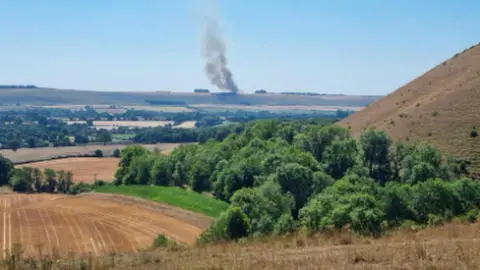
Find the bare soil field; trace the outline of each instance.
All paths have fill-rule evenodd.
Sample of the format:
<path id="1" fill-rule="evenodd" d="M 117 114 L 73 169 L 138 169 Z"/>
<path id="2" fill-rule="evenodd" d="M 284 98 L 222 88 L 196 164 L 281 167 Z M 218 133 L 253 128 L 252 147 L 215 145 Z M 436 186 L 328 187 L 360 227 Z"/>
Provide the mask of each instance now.
<path id="1" fill-rule="evenodd" d="M 103 180 L 109 182 L 115 179 L 114 175 L 118 167 L 119 158 L 67 158 L 63 159 L 59 159 L 44 161 L 28 163 L 16 166 L 20 168 L 26 166 L 42 169 L 42 171 L 47 168 L 57 171 L 62 170 L 72 172 L 74 182 L 77 183 L 82 182 L 92 184 L 97 180 Z"/>
<path id="2" fill-rule="evenodd" d="M 106 255 L 112 252 L 138 252 L 152 244 L 155 237 L 161 233 L 179 243 L 193 244 L 198 236 L 205 228 L 198 225 L 200 220 L 205 224 L 211 224 L 210 218 L 170 206 L 153 203 L 139 199 L 121 199 L 117 196 L 112 196 L 97 194 L 86 194 L 78 196 L 43 194 L 26 195 L 22 194 L 0 195 L 0 243 L 3 251 L 0 257 L 5 258 L 7 250 L 11 250 L 16 244 L 20 244 L 24 251 L 24 257 L 38 257 L 40 248 L 43 256 L 50 255 L 65 257 L 92 255 L 97 256 Z"/>
<path id="3" fill-rule="evenodd" d="M 95 150 L 99 149 L 103 151 L 104 156 L 112 156 L 114 149 L 123 149 L 128 145 L 120 144 L 112 144 L 110 145 L 91 145 L 67 147 L 54 147 L 32 148 L 23 148 L 19 149 L 15 152 L 11 150 L 0 150 L 0 154 L 9 159 L 16 164 L 21 163 L 35 162 L 38 161 L 47 160 L 60 157 L 77 157 L 88 154 L 93 154 Z M 151 150 L 157 149 L 161 151 L 171 150 L 181 144 L 175 143 L 162 143 L 160 144 L 148 144 L 143 146 Z"/>
<path id="4" fill-rule="evenodd" d="M 399 139 L 407 141 L 427 141 L 437 147 L 444 152 L 472 162 L 471 171 L 480 173 L 480 137 L 471 136 L 471 132 L 475 128 L 480 131 L 480 116 L 479 112 L 480 96 L 480 44 L 470 48 L 437 66 L 384 98 L 371 104 L 366 108 L 340 122 L 341 126 L 348 127 L 355 136 L 359 136 L 365 128 L 374 126 L 378 129 L 384 130 L 395 139 Z"/>

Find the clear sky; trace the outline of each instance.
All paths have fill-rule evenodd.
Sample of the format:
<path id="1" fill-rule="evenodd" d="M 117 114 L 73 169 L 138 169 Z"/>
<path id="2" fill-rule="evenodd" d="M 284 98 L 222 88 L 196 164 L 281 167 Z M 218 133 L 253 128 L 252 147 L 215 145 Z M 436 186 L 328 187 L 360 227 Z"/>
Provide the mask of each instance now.
<path id="1" fill-rule="evenodd" d="M 219 0 L 218 5 L 223 21 L 223 29 L 228 45 L 227 51 L 229 66 L 240 89 L 250 92 L 260 88 L 275 92 L 290 91 L 355 94 L 387 94 L 458 52 L 480 42 L 480 0 L 363 0 Z M 0 0 L 0 84 L 31 84 L 61 88 L 97 90 L 157 90 L 190 91 L 194 88 L 213 88 L 204 74 L 201 40 L 201 25 L 198 18 L 202 0 Z"/>

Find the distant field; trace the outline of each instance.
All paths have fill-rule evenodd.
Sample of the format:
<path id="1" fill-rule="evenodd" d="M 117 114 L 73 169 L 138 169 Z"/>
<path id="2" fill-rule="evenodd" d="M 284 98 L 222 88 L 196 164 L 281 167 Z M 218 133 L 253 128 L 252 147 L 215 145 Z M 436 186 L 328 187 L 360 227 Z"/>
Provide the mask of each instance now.
<path id="1" fill-rule="evenodd" d="M 100 113 L 105 112 L 112 114 L 118 114 L 126 112 L 128 110 L 144 110 L 148 111 L 169 112 L 189 112 L 194 110 L 185 106 L 165 106 L 157 105 L 159 106 L 147 105 L 130 105 L 132 106 L 127 105 L 123 106 L 124 105 L 116 105 L 114 108 L 107 104 L 91 104 L 93 105 L 83 104 L 80 105 L 76 104 L 58 104 L 60 105 L 55 105 L 39 106 L 45 108 L 59 108 L 73 110 L 84 110 L 86 105 Z"/>
<path id="2" fill-rule="evenodd" d="M 172 124 L 173 126 L 174 121 L 93 121 L 93 125 L 98 129 L 114 129 L 120 127 L 140 128 L 164 126 L 168 124 Z M 87 122 L 85 121 L 68 121 L 66 122 L 70 125 L 75 124 L 84 124 Z"/>
<path id="3" fill-rule="evenodd" d="M 203 109 L 220 109 L 233 111 L 237 110 L 254 111 L 267 111 L 276 112 L 297 110 L 300 111 L 315 111 L 334 112 L 338 110 L 345 110 L 358 111 L 364 108 L 359 106 L 326 106 L 304 105 L 283 105 L 279 106 L 269 105 L 246 105 L 224 104 L 192 104 L 191 106 L 196 108 Z"/>
<path id="4" fill-rule="evenodd" d="M 0 150 L 0 154 L 16 163 L 22 163 L 46 160 L 59 157 L 77 157 L 81 155 L 93 154 L 95 150 L 99 149 L 103 151 L 105 156 L 112 156 L 115 149 L 123 149 L 128 145 L 118 144 L 112 144 L 110 145 L 92 145 L 68 147 L 55 147 L 33 148 L 23 148 L 19 149 L 15 152 L 11 150 Z M 143 145 L 148 149 L 153 150 L 156 148 L 161 151 L 166 151 L 174 148 L 181 144 L 173 143 L 162 143 L 160 144 L 155 144 Z"/>
<path id="5" fill-rule="evenodd" d="M 64 159 L 59 159 L 28 163 L 15 166 L 19 168 L 27 166 L 43 170 L 49 168 L 56 171 L 63 170 L 72 172 L 74 182 L 77 183 L 82 182 L 92 184 L 96 180 L 102 180 L 110 182 L 114 180 L 114 175 L 118 167 L 119 158 L 68 158 Z"/>
<path id="6" fill-rule="evenodd" d="M 225 210 L 228 206 L 227 203 L 201 194 L 174 187 L 150 186 L 121 186 L 105 185 L 107 186 L 96 187 L 95 192 L 119 194 L 137 197 L 178 207 L 184 209 L 190 210 L 194 212 L 201 213 L 214 218 L 219 216 L 221 212 Z"/>

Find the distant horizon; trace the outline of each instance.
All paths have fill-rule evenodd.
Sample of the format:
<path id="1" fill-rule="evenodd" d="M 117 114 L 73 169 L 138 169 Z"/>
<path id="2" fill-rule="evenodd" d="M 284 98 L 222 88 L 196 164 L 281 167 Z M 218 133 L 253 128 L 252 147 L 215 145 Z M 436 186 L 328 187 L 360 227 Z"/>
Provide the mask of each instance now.
<path id="1" fill-rule="evenodd" d="M 25 83 L 61 89 L 75 88 L 93 91 L 155 91 L 159 89 L 174 89 L 179 92 L 189 92 L 196 88 L 206 88 L 217 92 L 205 73 L 203 16 L 215 9 L 220 22 L 228 67 L 238 88 L 250 92 L 260 88 L 272 92 L 313 92 L 331 94 L 382 96 L 389 94 L 459 52 L 479 42 L 478 37 L 472 33 L 480 33 L 480 2 L 471 0 L 448 1 L 438 0 L 385 2 L 376 0 L 354 1 L 304 0 L 297 1 L 251 0 L 236 1 L 222 0 L 135 1 L 125 0 L 41 1 L 29 0 L 8 0 L 0 2 L 2 12 L 0 34 L 4 38 L 0 44 L 0 58 L 4 64 L 0 66 L 0 81 L 8 84 Z M 208 7 L 206 2 L 218 2 Z"/>
<path id="2" fill-rule="evenodd" d="M 88 89 L 80 89 L 68 87 L 69 88 L 62 88 L 45 86 L 33 84 L 4 84 L 0 83 L 0 87 L 3 86 L 29 86 L 36 86 L 31 89 L 50 89 L 55 90 L 78 91 L 105 92 L 118 92 L 141 93 L 169 92 L 174 93 L 194 93 L 194 89 L 200 89 L 200 88 L 195 88 L 190 91 L 161 90 L 114 90 Z M 319 95 L 338 96 L 385 96 L 383 95 L 357 94 L 330 93 L 317 92 L 311 91 L 269 91 L 266 89 L 256 89 L 259 90 L 266 90 L 268 94 L 296 93 L 301 94 L 306 94 L 311 93 Z M 202 89 L 206 89 L 210 91 L 209 93 L 229 93 L 229 91 L 225 91 L 205 88 L 201 88 Z M 246 91 L 241 90 L 239 94 L 255 94 L 256 90 L 244 92 Z M 19 87 L 19 89 L 24 89 L 28 87 L 22 88 Z M 200 94 L 206 94 L 204 93 L 197 93 Z"/>

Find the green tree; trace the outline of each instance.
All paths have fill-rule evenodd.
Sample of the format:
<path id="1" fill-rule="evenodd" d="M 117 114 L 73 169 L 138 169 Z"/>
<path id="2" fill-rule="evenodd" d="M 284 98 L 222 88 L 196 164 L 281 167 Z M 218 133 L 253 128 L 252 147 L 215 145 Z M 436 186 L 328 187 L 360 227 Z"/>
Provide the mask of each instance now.
<path id="1" fill-rule="evenodd" d="M 55 192 L 58 186 L 58 185 L 56 177 L 56 172 L 52 169 L 47 168 L 44 172 L 44 180 L 45 182 L 43 190 L 46 192 L 52 193 Z"/>
<path id="2" fill-rule="evenodd" d="M 147 149 L 140 145 L 131 145 L 126 147 L 122 150 L 120 159 L 119 166 L 115 174 L 116 179 L 115 183 L 119 184 L 122 183 L 133 183 L 135 180 L 135 172 L 134 174 L 135 168 L 131 165 L 134 158 L 145 155 L 149 152 Z"/>
<path id="3" fill-rule="evenodd" d="M 112 141 L 112 137 L 111 133 L 107 130 L 103 129 L 100 129 L 98 132 L 97 136 L 97 140 L 101 142 L 105 145 L 110 142 Z"/>
<path id="4" fill-rule="evenodd" d="M 229 238 L 235 240 L 244 237 L 248 236 L 250 229 L 250 221 L 244 212 L 238 207 L 230 207 L 225 213 L 225 222 L 227 234 Z"/>
<path id="5" fill-rule="evenodd" d="M 115 149 L 113 152 L 113 156 L 116 158 L 119 158 L 121 154 L 121 151 L 119 149 Z"/>
<path id="6" fill-rule="evenodd" d="M 307 133 L 306 138 L 306 144 L 307 149 L 317 160 L 322 163 L 325 152 L 332 142 L 346 139 L 350 137 L 348 130 L 340 127 L 336 125 L 331 125 L 324 127 L 314 127 L 310 129 Z"/>
<path id="7" fill-rule="evenodd" d="M 171 170 L 170 165 L 166 156 L 161 155 L 156 158 L 151 172 L 153 184 L 158 185 L 164 186 L 168 186 L 172 185 L 172 174 Z"/>
<path id="8" fill-rule="evenodd" d="M 294 217 L 296 217 L 298 213 L 299 209 L 303 207 L 312 193 L 313 183 L 313 175 L 310 169 L 295 163 L 290 163 L 277 169 L 276 176 L 277 180 L 281 187 L 284 192 L 290 192 L 293 196 L 295 200 L 295 207 L 293 213 Z"/>
<path id="9" fill-rule="evenodd" d="M 7 143 L 7 147 L 13 151 L 17 151 L 21 146 L 21 142 L 18 140 L 12 140 Z"/>
<path id="10" fill-rule="evenodd" d="M 391 144 L 391 140 L 384 131 L 377 131 L 371 128 L 364 132 L 363 132 L 360 138 L 360 145 L 363 151 L 364 159 L 364 163 L 368 168 L 370 177 L 381 180 L 381 182 L 385 182 L 389 177 L 380 173 L 382 167 L 385 172 L 385 167 L 389 167 L 389 148 Z"/>
<path id="11" fill-rule="evenodd" d="M 185 168 L 182 162 L 178 162 L 175 164 L 175 168 L 174 171 L 172 175 L 174 185 L 179 187 L 183 187 L 184 185 L 188 183 L 188 177 L 186 173 Z"/>
<path id="12" fill-rule="evenodd" d="M 209 179 L 211 172 L 209 166 L 209 164 L 203 159 L 198 159 L 193 165 L 191 169 L 189 178 L 190 180 L 190 185 L 193 190 L 197 192 L 200 192 L 209 190 L 211 186 L 209 180 Z"/>
<path id="13" fill-rule="evenodd" d="M 34 187 L 36 192 L 42 192 L 43 179 L 43 175 L 40 169 L 36 168 L 34 168 L 32 173 L 33 183 Z"/>
<path id="14" fill-rule="evenodd" d="M 103 151 L 99 149 L 98 149 L 96 150 L 95 151 L 95 156 L 98 157 L 103 157 Z"/>
<path id="15" fill-rule="evenodd" d="M 9 184 L 10 179 L 14 171 L 14 167 L 12 162 L 8 159 L 4 157 L 0 154 L 0 186 L 6 185 Z"/>
<path id="16" fill-rule="evenodd" d="M 331 143 L 327 148 L 325 152 L 325 156 L 324 161 L 327 166 L 327 172 L 332 176 L 337 179 L 343 177 L 347 172 L 350 169 L 355 165 L 358 153 L 357 143 L 354 139 L 350 138 L 351 139 L 340 140 L 336 140 Z"/>

